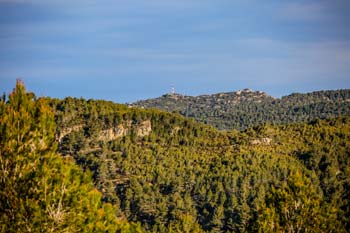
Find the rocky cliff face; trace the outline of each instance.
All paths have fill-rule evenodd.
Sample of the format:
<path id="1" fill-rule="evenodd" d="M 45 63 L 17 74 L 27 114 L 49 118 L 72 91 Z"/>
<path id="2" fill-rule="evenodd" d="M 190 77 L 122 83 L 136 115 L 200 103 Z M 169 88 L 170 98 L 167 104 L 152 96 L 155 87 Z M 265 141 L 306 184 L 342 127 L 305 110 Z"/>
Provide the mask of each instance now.
<path id="1" fill-rule="evenodd" d="M 127 135 L 127 134 L 129 130 L 121 124 L 120 124 L 115 127 L 104 130 L 103 130 L 99 133 L 98 138 L 99 141 L 111 141 L 113 140 L 124 136 Z"/>
<path id="2" fill-rule="evenodd" d="M 152 130 L 151 121 L 149 120 L 148 120 L 141 122 L 137 127 L 137 136 L 142 137 L 148 136 L 151 132 Z"/>
<path id="3" fill-rule="evenodd" d="M 79 131 L 83 129 L 83 125 L 75 125 L 75 126 L 64 128 L 66 129 L 61 130 L 61 131 L 56 137 L 56 138 L 60 143 L 64 137 L 69 134 L 73 132 Z"/>
<path id="4" fill-rule="evenodd" d="M 266 138 L 266 137 L 264 138 L 260 138 L 252 140 L 250 142 L 251 145 L 263 145 L 267 146 L 271 144 L 272 140 L 271 138 Z"/>
<path id="5" fill-rule="evenodd" d="M 111 141 L 121 137 L 126 136 L 133 128 L 135 131 L 137 136 L 140 137 L 144 137 L 149 135 L 152 131 L 151 121 L 149 119 L 138 124 L 134 124 L 130 121 L 127 122 L 126 127 L 122 124 L 120 124 L 115 127 L 111 128 L 101 131 L 98 135 L 98 140 L 103 141 Z"/>
<path id="6" fill-rule="evenodd" d="M 131 130 L 135 130 L 137 136 L 139 137 L 143 137 L 147 136 L 152 132 L 152 128 L 151 121 L 149 120 L 145 120 L 140 123 L 136 124 L 135 124 L 130 121 L 128 121 L 124 124 L 119 124 L 114 127 L 103 130 L 97 132 L 97 135 L 95 135 L 98 141 L 111 141 L 122 137 L 127 135 Z M 62 130 L 57 137 L 56 137 L 59 142 L 60 143 L 64 137 L 74 132 L 77 132 L 83 130 L 83 125 L 75 125 L 77 126 L 68 127 Z"/>

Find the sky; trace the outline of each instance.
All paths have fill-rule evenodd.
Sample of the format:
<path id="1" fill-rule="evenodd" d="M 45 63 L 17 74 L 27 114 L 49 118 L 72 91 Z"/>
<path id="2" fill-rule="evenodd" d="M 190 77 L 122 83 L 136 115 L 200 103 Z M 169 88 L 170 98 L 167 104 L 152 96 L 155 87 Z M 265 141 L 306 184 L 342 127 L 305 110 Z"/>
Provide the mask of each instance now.
<path id="1" fill-rule="evenodd" d="M 308 92 L 327 89 L 345 89 L 350 87 L 350 0 L 265 0 L 109 0 L 49 0 L 0 0 L 0 92 L 9 93 L 13 88 L 18 77 L 23 80 L 28 90 L 33 91 L 38 96 L 48 96 L 62 98 L 68 96 L 110 100 L 121 103 L 156 97 L 170 92 L 173 83 L 178 94 L 195 95 L 234 91 L 246 88 L 263 91 L 273 96 L 278 97 L 295 92 Z"/>

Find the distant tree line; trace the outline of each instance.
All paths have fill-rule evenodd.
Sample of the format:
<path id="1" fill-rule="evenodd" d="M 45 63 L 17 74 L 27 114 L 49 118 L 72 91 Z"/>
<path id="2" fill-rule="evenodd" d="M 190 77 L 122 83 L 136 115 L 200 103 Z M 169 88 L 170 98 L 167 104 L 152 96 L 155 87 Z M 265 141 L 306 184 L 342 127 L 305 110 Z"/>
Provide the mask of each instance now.
<path id="1" fill-rule="evenodd" d="M 350 115 L 350 90 L 321 91 L 304 94 L 297 93 L 277 99 L 273 98 L 262 92 L 255 92 L 248 90 L 249 91 L 223 93 L 195 97 L 178 95 L 175 99 L 173 95 L 165 95 L 159 98 L 140 101 L 132 105 L 145 108 L 155 108 L 170 112 L 177 112 L 185 116 L 193 118 L 203 123 L 209 124 L 221 130 L 233 130 L 231 129 L 241 130 L 267 123 L 282 124 L 286 124 L 298 122 L 307 122 L 316 119 L 324 119 L 339 116 Z"/>

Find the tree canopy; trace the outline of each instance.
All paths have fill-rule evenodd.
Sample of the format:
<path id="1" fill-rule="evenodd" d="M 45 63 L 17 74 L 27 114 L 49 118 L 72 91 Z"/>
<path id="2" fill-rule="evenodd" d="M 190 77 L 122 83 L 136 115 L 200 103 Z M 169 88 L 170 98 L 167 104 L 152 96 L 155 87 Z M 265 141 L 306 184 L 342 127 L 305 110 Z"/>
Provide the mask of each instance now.
<path id="1" fill-rule="evenodd" d="M 64 99 L 36 98 L 34 94 L 26 92 L 24 85 L 19 81 L 11 94 L 0 101 L 0 211 L 0 232 L 221 232 L 348 232 L 350 215 L 350 153 L 350 120 L 348 116 L 283 125 L 263 124 L 240 131 L 220 131 L 211 126 L 202 124 L 178 114 L 146 109 L 140 109 L 106 101 L 87 100 L 68 97 Z"/>
<path id="2" fill-rule="evenodd" d="M 75 164 L 74 160 L 68 157 L 63 157 L 56 152 L 57 146 L 55 139 L 55 128 L 54 115 L 44 99 L 37 99 L 33 93 L 27 93 L 22 82 L 18 81 L 7 102 L 3 99 L 0 103 L 0 202 L 0 232 L 110 232 L 140 230 L 137 225 L 131 225 L 116 217 L 117 210 L 112 204 L 100 202 L 102 195 L 93 185 L 90 172 L 83 172 L 81 168 Z"/>

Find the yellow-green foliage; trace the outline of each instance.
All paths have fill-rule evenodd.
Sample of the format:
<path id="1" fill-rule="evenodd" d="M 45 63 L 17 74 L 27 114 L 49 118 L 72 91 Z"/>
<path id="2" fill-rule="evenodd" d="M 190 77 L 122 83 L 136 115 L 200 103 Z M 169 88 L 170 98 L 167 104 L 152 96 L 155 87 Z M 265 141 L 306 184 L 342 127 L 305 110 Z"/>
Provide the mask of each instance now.
<path id="1" fill-rule="evenodd" d="M 133 108 L 109 102 L 69 98 L 63 100 L 51 99 L 36 99 L 33 93 L 26 93 L 24 86 L 19 82 L 7 102 L 0 100 L 0 232 L 141 232 L 143 228 L 148 232 L 346 232 L 349 228 L 350 204 L 349 200 L 350 174 L 350 117 L 345 117 L 286 125 L 262 125 L 242 131 L 222 132 L 176 114 Z"/>
<path id="2" fill-rule="evenodd" d="M 156 232 L 194 232 L 198 231 L 219 232 L 228 231 L 236 232 L 259 231 L 263 232 L 324 231 L 346 232 L 349 221 L 349 185 L 350 117 L 279 126 L 263 125 L 240 132 L 221 132 L 209 126 L 203 125 L 177 115 L 158 111 L 133 108 L 113 104 L 109 102 L 78 99 L 67 99 L 50 103 L 55 111 L 59 134 L 68 128 L 81 124 L 81 128 L 63 136 L 59 148 L 62 153 L 72 156 L 80 166 L 93 172 L 96 186 L 102 193 L 104 201 L 117 205 L 128 220 L 140 222 L 146 230 Z M 104 131 L 117 129 L 121 126 L 128 130 L 126 134 L 109 140 L 98 136 Z M 145 121 L 150 121 L 152 126 L 150 134 L 141 136 L 137 134 L 138 127 Z M 102 113 L 96 114 L 94 109 L 104 109 Z M 69 118 L 62 110 L 69 113 Z"/>
<path id="3" fill-rule="evenodd" d="M 81 168 L 76 165 L 72 159 L 62 157 L 56 153 L 56 143 L 54 139 L 55 128 L 54 115 L 44 99 L 37 100 L 33 93 L 26 93 L 24 85 L 18 81 L 16 87 L 9 97 L 8 102 L 0 101 L 0 215 L 0 232 L 114 232 L 118 231 L 127 232 L 141 230 L 137 225 L 131 225 L 125 221 L 119 220 L 116 216 L 116 208 L 109 204 L 101 203 L 101 193 L 94 188 L 90 174 L 82 172 Z"/>

